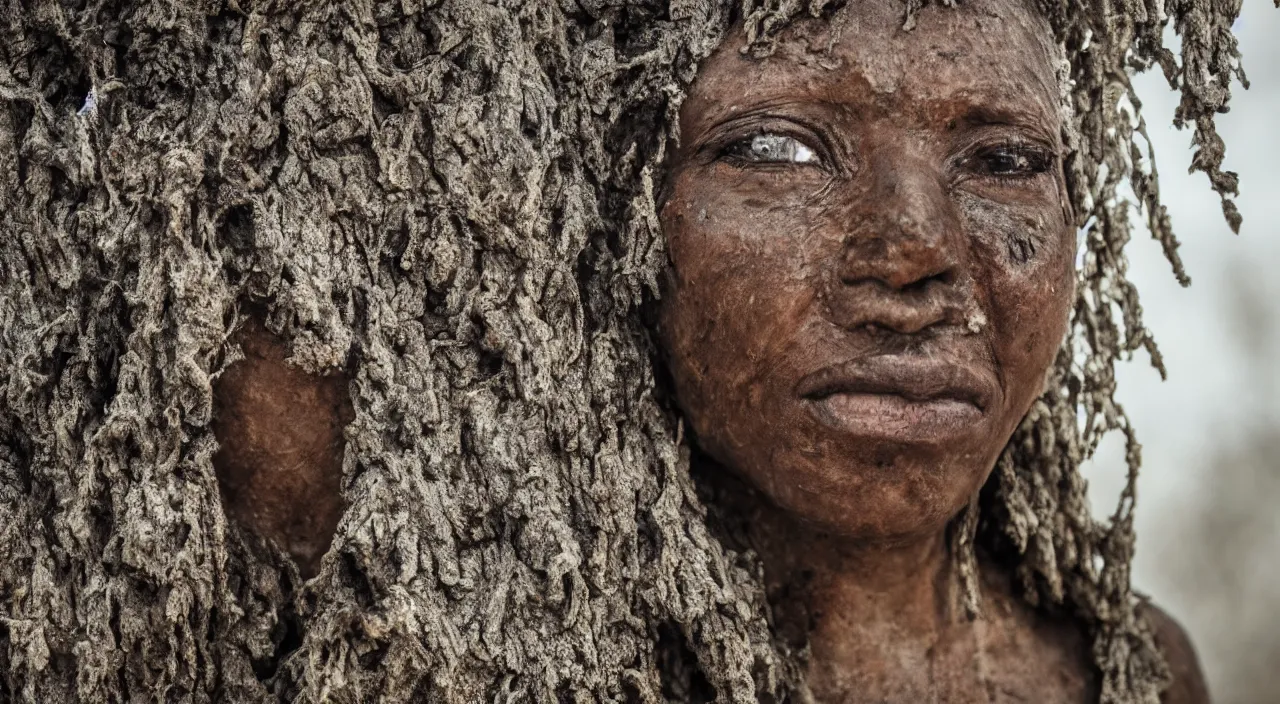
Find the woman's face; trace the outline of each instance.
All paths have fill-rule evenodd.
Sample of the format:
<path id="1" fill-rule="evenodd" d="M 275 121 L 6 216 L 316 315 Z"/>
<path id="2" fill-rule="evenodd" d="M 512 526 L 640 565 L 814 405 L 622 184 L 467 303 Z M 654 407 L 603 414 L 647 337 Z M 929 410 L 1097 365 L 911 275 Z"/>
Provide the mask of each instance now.
<path id="1" fill-rule="evenodd" d="M 739 32 L 705 62 L 680 115 L 682 143 L 670 166 L 667 197 L 660 212 L 672 262 L 666 281 L 659 325 L 680 404 L 703 450 L 750 481 L 780 506 L 824 529 L 854 537 L 890 539 L 935 531 L 956 515 L 980 487 L 1012 432 L 1039 392 L 1064 334 L 1073 295 L 1074 234 L 1061 164 L 1060 94 L 1049 26 L 1022 0 L 976 0 L 952 9 L 930 7 L 920 13 L 916 29 L 902 32 L 902 0 L 863 0 L 838 11 L 830 21 L 801 23 L 784 34 L 773 57 L 759 62 L 743 55 Z"/>

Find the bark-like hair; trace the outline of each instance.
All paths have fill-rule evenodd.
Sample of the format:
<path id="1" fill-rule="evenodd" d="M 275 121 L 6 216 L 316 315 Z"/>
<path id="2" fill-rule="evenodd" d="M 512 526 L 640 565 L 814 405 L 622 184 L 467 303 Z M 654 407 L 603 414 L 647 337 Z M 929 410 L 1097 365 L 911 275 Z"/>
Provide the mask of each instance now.
<path id="1" fill-rule="evenodd" d="M 676 134 L 676 112 L 699 63 L 732 31 L 745 31 L 760 53 L 792 19 L 833 9 L 825 0 L 580 0 L 573 2 L 454 0 L 86 0 L 12 0 L 0 8 L 0 702 L 555 702 L 684 700 L 696 684 L 726 702 L 780 701 L 800 687 L 798 657 L 770 631 L 758 564 L 715 539 L 689 471 L 687 444 L 658 399 L 653 338 L 641 315 L 667 259 L 655 209 L 655 182 Z M 1234 226 L 1235 175 L 1220 170 L 1224 149 L 1212 123 L 1241 74 L 1231 30 L 1239 0 L 1044 0 L 1043 8 L 1062 44 L 1071 198 L 1087 238 L 1072 330 L 1042 395 L 1014 437 L 956 540 L 957 558 L 971 570 L 975 541 L 1015 568 L 1032 602 L 1072 613 L 1090 632 L 1107 702 L 1156 702 L 1166 669 L 1135 609 L 1129 574 L 1138 443 L 1113 395 L 1115 362 L 1144 346 L 1159 363 L 1124 266 L 1132 207 L 1120 195 L 1125 183 L 1183 279 L 1128 77 L 1156 63 L 1183 97 L 1174 121 L 1195 126 L 1194 167 L 1207 174 Z M 212 383 L 240 354 L 229 338 L 252 306 L 265 306 L 267 327 L 290 342 L 293 362 L 310 371 L 348 368 L 355 419 L 346 430 L 343 493 L 348 508 L 317 578 L 303 584 L 287 555 L 225 519 L 213 470 Z M 1078 465 L 1112 429 L 1129 437 L 1130 480 L 1117 514 L 1104 523 L 1090 517 Z M 1180 58 L 1164 46 L 1162 30 L 1171 21 L 1181 36 Z M 921 0 L 907 0 L 902 19 L 909 26 Z"/>

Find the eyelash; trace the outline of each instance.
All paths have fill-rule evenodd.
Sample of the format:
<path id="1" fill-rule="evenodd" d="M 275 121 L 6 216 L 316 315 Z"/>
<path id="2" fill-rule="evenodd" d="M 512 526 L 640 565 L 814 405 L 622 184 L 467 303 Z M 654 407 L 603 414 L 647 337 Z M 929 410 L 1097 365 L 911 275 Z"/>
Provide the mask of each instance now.
<path id="1" fill-rule="evenodd" d="M 1020 159 L 1026 162 L 1020 171 L 1012 173 L 998 173 L 991 169 L 978 170 L 978 176 L 1003 182 L 1017 182 L 1024 181 L 1049 172 L 1056 160 L 1056 155 L 1040 146 L 1019 141 L 1008 141 L 1002 143 L 981 147 L 962 159 L 961 166 L 982 168 L 984 161 L 994 158 L 1004 158 L 1016 161 Z M 990 166 L 990 161 L 986 161 L 986 165 Z"/>
<path id="2" fill-rule="evenodd" d="M 717 158 L 723 159 L 740 166 L 757 167 L 779 167 L 808 165 L 822 167 L 825 163 L 820 151 L 807 140 L 781 131 L 761 130 L 749 136 L 731 140 L 718 150 Z M 779 140 L 789 140 L 792 144 L 792 160 L 775 160 L 757 159 L 746 155 L 749 151 L 757 146 L 755 141 L 773 137 Z M 804 157 L 796 161 L 794 157 Z"/>
<path id="3" fill-rule="evenodd" d="M 742 167 L 767 168 L 780 168 L 809 165 L 825 168 L 826 164 L 820 149 L 811 146 L 810 141 L 782 131 L 761 130 L 751 135 L 731 140 L 718 150 L 716 157 Z M 1054 165 L 1057 157 L 1053 152 L 1037 144 L 1018 140 L 1009 140 L 999 143 L 986 145 L 970 150 L 969 154 L 961 158 L 958 165 L 969 169 L 979 177 L 1003 183 L 1014 184 L 1027 181 L 1050 171 Z M 769 137 L 792 141 L 793 156 L 804 149 L 805 160 L 770 160 L 755 158 L 746 155 L 755 145 L 756 140 Z M 1004 159 L 1012 162 L 1008 167 L 1008 173 L 997 172 L 991 165 L 993 159 Z"/>

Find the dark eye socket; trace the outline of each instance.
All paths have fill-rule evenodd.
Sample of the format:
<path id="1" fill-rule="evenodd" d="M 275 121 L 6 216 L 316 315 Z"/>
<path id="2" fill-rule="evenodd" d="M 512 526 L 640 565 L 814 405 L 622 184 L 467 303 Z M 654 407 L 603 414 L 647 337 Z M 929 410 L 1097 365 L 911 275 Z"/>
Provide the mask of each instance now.
<path id="1" fill-rule="evenodd" d="M 769 132 L 764 132 L 739 140 L 730 144 L 721 152 L 722 156 L 739 163 L 750 164 L 821 164 L 816 151 L 800 140 L 784 134 Z"/>
<path id="2" fill-rule="evenodd" d="M 1027 178 L 1048 172 L 1053 162 L 1053 156 L 1049 151 L 1037 146 L 1022 144 L 1004 144 L 981 150 L 967 160 L 972 169 L 982 174 L 1005 178 Z"/>

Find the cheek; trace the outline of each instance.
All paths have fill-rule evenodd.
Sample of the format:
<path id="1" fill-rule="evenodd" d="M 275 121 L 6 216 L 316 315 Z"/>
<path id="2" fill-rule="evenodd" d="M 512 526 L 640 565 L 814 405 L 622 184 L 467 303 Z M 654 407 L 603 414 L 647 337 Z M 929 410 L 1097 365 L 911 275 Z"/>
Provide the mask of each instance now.
<path id="1" fill-rule="evenodd" d="M 787 207 L 766 211 L 725 188 L 711 195 L 678 181 L 671 199 L 662 210 L 661 223 L 668 242 L 672 271 L 663 305 L 664 321 L 712 346 L 734 345 L 736 358 L 757 359 L 771 357 L 779 344 L 792 336 L 814 301 L 814 272 L 806 265 L 810 258 L 802 232 L 796 229 L 803 215 Z"/>
<path id="2" fill-rule="evenodd" d="M 796 226 L 796 214 L 787 208 L 771 214 L 743 203 L 731 188 L 707 194 L 678 179 L 660 217 L 672 264 L 660 309 L 662 337 L 682 406 L 701 436 L 747 437 L 757 432 L 772 398 L 787 390 L 772 388 L 792 375 L 779 372 L 806 321 L 812 316 L 816 288 L 804 262 L 809 261 L 800 238 L 786 233 Z"/>
<path id="3" fill-rule="evenodd" d="M 1043 379 L 1061 344 L 1074 300 L 1074 232 L 1050 205 L 1035 207 L 1013 207 L 983 202 L 965 204 L 966 227 L 972 234 L 975 278 L 979 281 L 992 330 L 991 338 L 999 372 L 1010 397 L 1011 410 L 1019 415 L 1042 390 Z"/>
<path id="4" fill-rule="evenodd" d="M 1040 392 L 1040 379 L 1047 370 L 1063 340 L 1075 298 L 1073 256 L 1074 237 L 1063 231 L 1056 244 L 1029 265 L 1004 269 L 1000 289 L 1005 293 L 1000 305 L 999 319 L 1015 334 L 1007 346 L 1010 354 L 1021 353 L 1023 365 L 1030 367 L 1025 372 L 1034 377 L 1035 395 Z"/>

